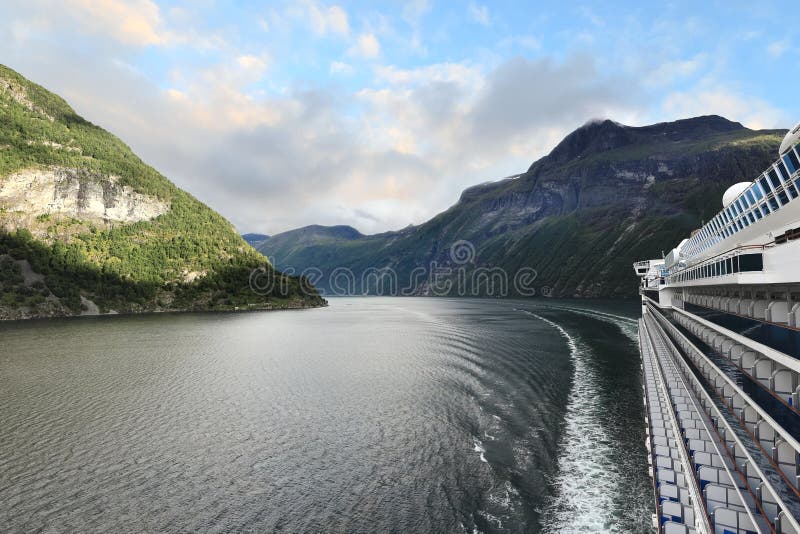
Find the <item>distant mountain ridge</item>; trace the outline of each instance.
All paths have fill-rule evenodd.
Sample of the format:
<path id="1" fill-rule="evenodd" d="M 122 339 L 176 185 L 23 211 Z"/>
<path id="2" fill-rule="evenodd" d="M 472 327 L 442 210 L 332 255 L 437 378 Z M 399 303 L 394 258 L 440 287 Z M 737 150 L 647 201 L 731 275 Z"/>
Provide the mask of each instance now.
<path id="1" fill-rule="evenodd" d="M 257 247 L 269 238 L 269 236 L 264 234 L 252 233 L 242 234 L 242 238 L 250 245 L 255 248 Z"/>
<path id="2" fill-rule="evenodd" d="M 641 258 L 657 257 L 721 209 L 722 192 L 733 183 L 752 180 L 777 157 L 777 151 L 786 130 L 753 131 L 720 116 L 705 116 L 634 128 L 608 120 L 588 122 L 568 135 L 547 155 L 538 160 L 523 174 L 467 188 L 454 206 L 419 226 L 396 232 L 362 236 L 355 230 L 345 239 L 316 226 L 313 234 L 326 237 L 314 240 L 303 239 L 306 228 L 273 236 L 258 248 L 279 266 L 300 272 L 312 267 L 320 271 L 319 287 L 331 291 L 329 275 L 339 266 L 357 273 L 373 268 L 392 268 L 401 280 L 407 280 L 415 267 L 431 265 L 456 266 L 449 252 L 452 244 L 466 240 L 476 249 L 470 269 L 499 267 L 511 273 L 525 267 L 535 269 L 538 289 L 556 297 L 628 297 L 636 294 L 637 285 L 630 263 Z M 429 285 L 415 285 L 414 294 L 430 294 Z M 356 292 L 379 293 L 383 289 L 373 284 Z"/>
<path id="3" fill-rule="evenodd" d="M 294 308 L 321 305 L 325 302 L 305 282 L 279 273 L 238 235 L 231 223 L 140 160 L 120 139 L 80 117 L 63 99 L 0 64 L 0 319 L 7 319 L 121 312 Z M 262 281 L 253 289 L 250 276 L 255 274 Z M 276 282 L 269 287 L 262 282 L 270 278 Z"/>

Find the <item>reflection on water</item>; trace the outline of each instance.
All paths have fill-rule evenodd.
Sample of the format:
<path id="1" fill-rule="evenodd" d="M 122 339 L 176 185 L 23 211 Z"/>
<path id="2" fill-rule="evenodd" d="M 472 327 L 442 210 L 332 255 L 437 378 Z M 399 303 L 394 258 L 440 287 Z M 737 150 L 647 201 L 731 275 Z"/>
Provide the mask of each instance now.
<path id="1" fill-rule="evenodd" d="M 651 511 L 635 333 L 636 305 L 546 301 L 352 298 L 331 300 L 331 308 L 298 312 L 164 315 L 41 321 L 0 325 L 0 414 L 4 435 L 0 443 L 0 531 L 103 531 L 366 531 L 493 532 L 646 531 Z"/>

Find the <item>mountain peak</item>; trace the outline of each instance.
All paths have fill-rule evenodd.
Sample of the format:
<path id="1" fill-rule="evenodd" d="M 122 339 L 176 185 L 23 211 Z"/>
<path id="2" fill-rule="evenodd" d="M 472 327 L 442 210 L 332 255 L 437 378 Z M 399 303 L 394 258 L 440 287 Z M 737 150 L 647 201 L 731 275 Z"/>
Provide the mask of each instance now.
<path id="1" fill-rule="evenodd" d="M 629 127 L 608 119 L 592 119 L 565 137 L 551 152 L 548 157 L 551 162 L 557 164 L 562 164 L 586 154 L 611 150 L 632 143 L 635 139 L 631 132 Z"/>
<path id="2" fill-rule="evenodd" d="M 547 159 L 550 164 L 560 165 L 579 158 L 619 148 L 636 143 L 643 144 L 664 139 L 672 141 L 688 141 L 701 139 L 718 134 L 723 134 L 747 129 L 741 124 L 717 115 L 708 115 L 638 127 L 627 126 L 609 119 L 592 119 L 569 134 L 552 150 Z"/>

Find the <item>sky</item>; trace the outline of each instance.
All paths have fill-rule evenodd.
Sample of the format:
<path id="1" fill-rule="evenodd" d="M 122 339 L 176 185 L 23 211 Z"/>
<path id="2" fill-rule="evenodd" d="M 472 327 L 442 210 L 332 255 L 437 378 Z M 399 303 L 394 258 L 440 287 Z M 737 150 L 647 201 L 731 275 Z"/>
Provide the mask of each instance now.
<path id="1" fill-rule="evenodd" d="M 79 114 L 119 136 L 149 164 L 232 221 L 241 232 L 276 233 L 311 224 L 348 224 L 370 234 L 421 223 L 455 203 L 465 187 L 524 172 L 532 162 L 548 153 L 566 134 L 590 120 L 608 118 L 633 126 L 717 113 L 751 128 L 789 128 L 800 119 L 798 91 L 800 55 L 796 3 L 761 1 L 688 2 L 452 1 L 327 2 L 310 0 L 263 2 L 120 0 L 1 0 L 0 5 L 0 62 L 66 98 Z"/>

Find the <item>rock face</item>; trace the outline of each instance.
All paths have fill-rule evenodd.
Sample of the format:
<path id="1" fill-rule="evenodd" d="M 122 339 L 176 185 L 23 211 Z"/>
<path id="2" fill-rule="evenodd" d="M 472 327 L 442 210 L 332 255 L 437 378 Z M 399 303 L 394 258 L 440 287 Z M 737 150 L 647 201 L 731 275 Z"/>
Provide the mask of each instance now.
<path id="1" fill-rule="evenodd" d="M 131 187 L 119 185 L 119 176 L 106 176 L 81 169 L 49 168 L 22 171 L 0 178 L 0 209 L 5 211 L 6 217 L 0 221 L 7 231 L 35 226 L 35 221 L 45 215 L 75 218 L 96 223 L 102 227 L 109 227 L 116 223 L 130 223 L 150 220 L 169 211 L 169 204 L 152 196 L 135 192 Z"/>
<path id="2" fill-rule="evenodd" d="M 311 267 L 323 272 L 317 285 L 331 291 L 329 274 L 340 266 L 359 274 L 371 268 L 389 267 L 397 273 L 400 283 L 409 280 L 413 268 L 430 266 L 459 267 L 449 255 L 452 244 L 468 240 L 476 252 L 466 268 L 501 268 L 511 276 L 523 268 L 536 270 L 535 289 L 560 297 L 623 297 L 636 295 L 637 283 L 630 264 L 638 259 L 658 257 L 719 210 L 723 191 L 733 183 L 752 180 L 775 158 L 785 131 L 754 131 L 721 117 L 710 116 L 632 128 L 608 120 L 589 123 L 570 134 L 546 156 L 533 163 L 524 174 L 466 189 L 456 205 L 419 226 L 377 235 L 335 238 L 335 232 L 326 232 L 327 239 L 307 240 L 308 228 L 273 236 L 259 248 L 279 266 L 300 272 Z M 427 284 L 413 284 L 415 294 L 430 292 Z M 357 292 L 377 292 L 376 286 L 357 288 Z"/>

